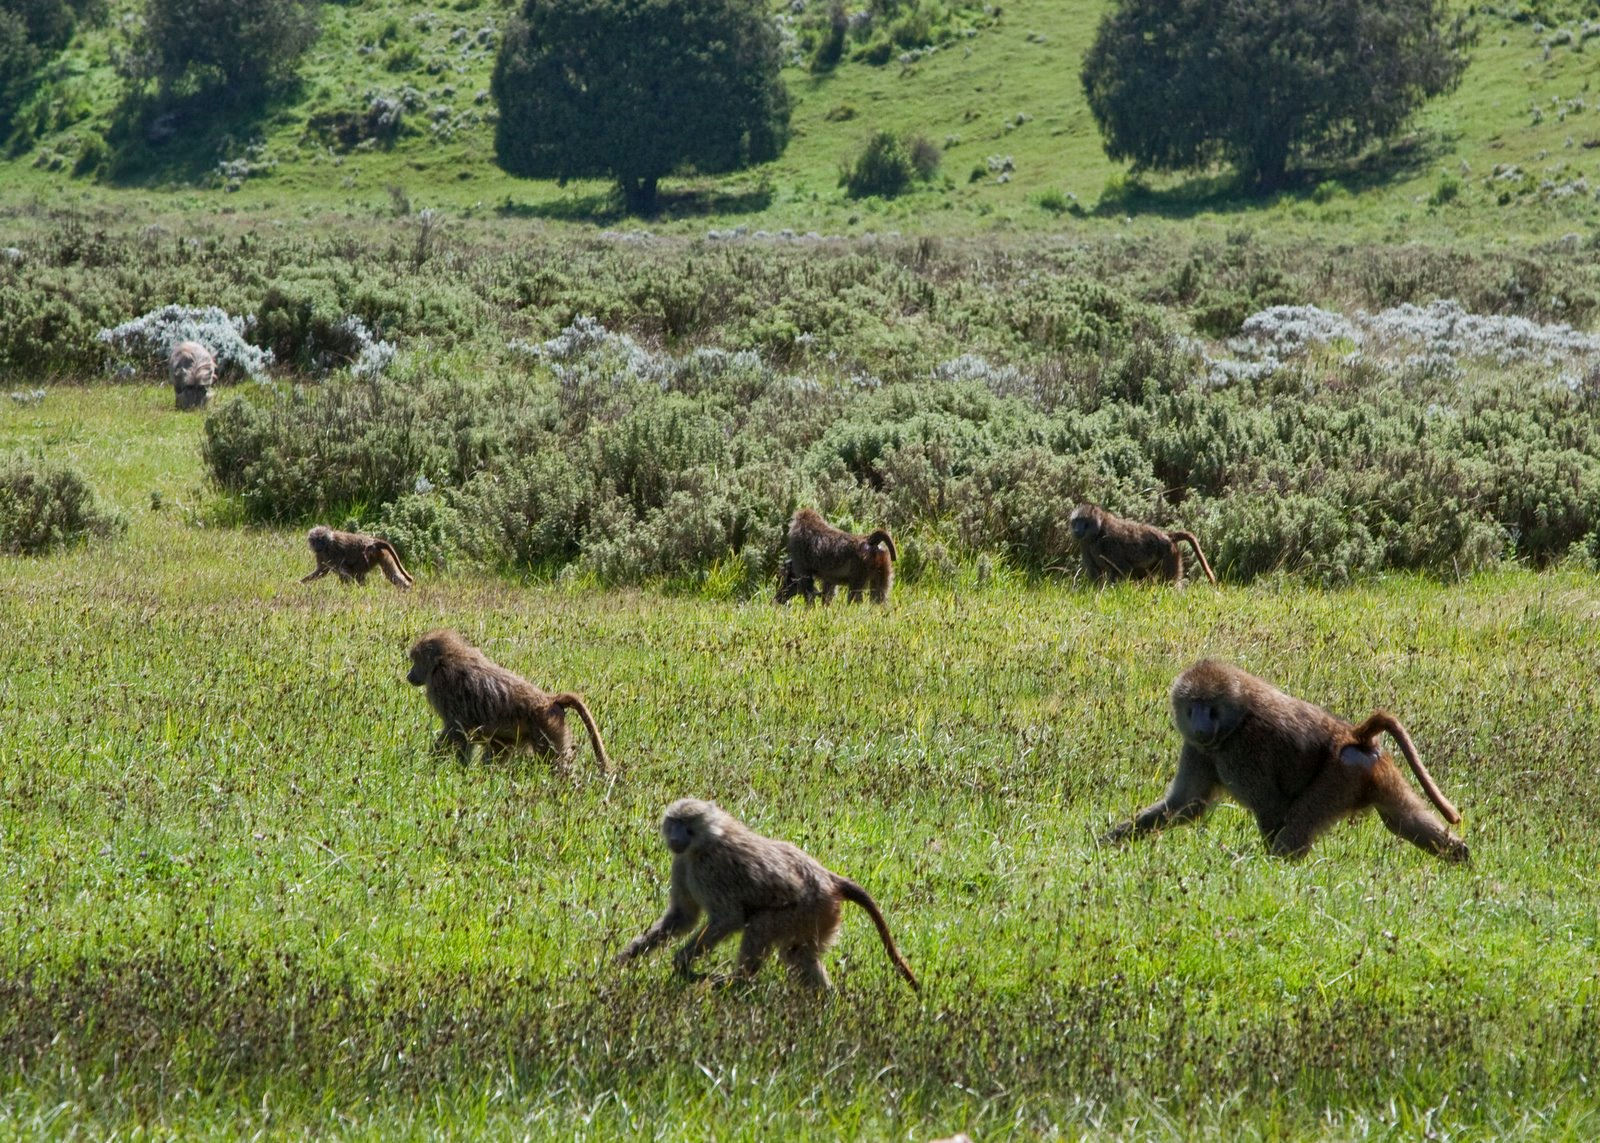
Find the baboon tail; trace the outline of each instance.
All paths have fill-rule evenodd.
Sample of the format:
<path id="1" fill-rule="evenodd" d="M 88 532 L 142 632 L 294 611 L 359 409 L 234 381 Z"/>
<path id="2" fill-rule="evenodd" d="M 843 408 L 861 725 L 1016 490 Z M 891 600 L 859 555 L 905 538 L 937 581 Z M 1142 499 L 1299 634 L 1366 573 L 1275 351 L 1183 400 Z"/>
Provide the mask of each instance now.
<path id="1" fill-rule="evenodd" d="M 386 540 L 376 540 L 373 545 L 380 554 L 380 563 L 387 578 L 395 585 L 408 590 L 414 582 L 409 572 L 405 569 L 395 548 Z"/>
<path id="2" fill-rule="evenodd" d="M 1458 824 L 1462 819 L 1458 810 L 1443 794 L 1423 764 L 1405 727 L 1393 715 L 1380 710 L 1374 712 L 1356 731 L 1357 738 L 1364 744 L 1373 742 L 1379 733 L 1386 730 L 1396 741 L 1416 777 L 1431 801 L 1451 824 Z"/>
<path id="3" fill-rule="evenodd" d="M 1173 531 L 1168 534 L 1175 541 L 1182 541 L 1188 543 L 1192 548 L 1197 560 L 1208 579 L 1210 583 L 1214 584 L 1218 582 L 1201 548 L 1197 539 L 1192 533 L 1185 531 Z"/>
<path id="4" fill-rule="evenodd" d="M 552 702 L 564 708 L 575 710 L 587 729 L 601 772 L 606 773 L 609 769 L 610 763 L 597 725 L 581 696 L 574 693 L 562 693 L 552 697 Z"/>
<path id="5" fill-rule="evenodd" d="M 898 560 L 898 554 L 892 537 L 886 529 L 878 529 L 869 534 L 865 540 L 868 546 L 874 546 L 881 542 L 887 547 L 891 560 Z"/>
<path id="6" fill-rule="evenodd" d="M 883 944 L 892 962 L 914 990 L 920 992 L 920 985 L 895 945 L 885 920 L 875 902 L 865 889 L 858 884 L 846 878 L 838 877 L 837 884 L 842 897 L 859 905 L 866 910 L 875 924 Z"/>

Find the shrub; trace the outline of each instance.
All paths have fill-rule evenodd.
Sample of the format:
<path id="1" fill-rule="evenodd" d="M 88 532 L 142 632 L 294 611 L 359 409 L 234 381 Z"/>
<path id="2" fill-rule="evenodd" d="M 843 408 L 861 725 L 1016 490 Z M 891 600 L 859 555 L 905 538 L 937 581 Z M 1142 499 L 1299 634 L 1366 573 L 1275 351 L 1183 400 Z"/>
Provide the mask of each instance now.
<path id="1" fill-rule="evenodd" d="M 122 67 L 125 77 L 136 84 L 154 79 L 165 93 L 181 95 L 209 91 L 223 92 L 230 98 L 251 97 L 266 87 L 293 77 L 301 55 L 317 38 L 317 3 L 313 0 L 256 0 L 243 6 L 232 0 L 145 0 L 143 24 Z"/>
<path id="2" fill-rule="evenodd" d="M 391 542 L 411 569 L 426 565 L 442 569 L 448 565 L 453 554 L 469 544 L 466 539 L 467 525 L 460 512 L 443 492 L 427 487 L 425 479 L 419 479 L 417 486 L 423 489 L 401 497 L 384 506 L 377 519 L 375 531 Z"/>
<path id="3" fill-rule="evenodd" d="M 833 70 L 843 55 L 849 24 L 848 14 L 841 2 L 836 1 L 828 6 L 826 26 L 818 40 L 816 48 L 810 60 L 809 69 L 814 73 L 824 73 Z"/>
<path id="4" fill-rule="evenodd" d="M 942 149 L 926 136 L 918 134 L 910 137 L 906 144 L 911 165 L 918 178 L 924 181 L 931 181 L 938 171 L 942 160 Z"/>
<path id="5" fill-rule="evenodd" d="M 147 374 L 158 373 L 164 376 L 171 348 L 182 341 L 193 340 L 206 345 L 213 353 L 219 370 L 223 375 L 243 373 L 258 380 L 263 379 L 274 358 L 271 350 L 263 350 L 246 339 L 256 323 L 254 318 L 230 315 L 218 307 L 191 307 L 168 305 L 111 328 L 98 331 L 96 340 L 114 348 L 130 359 L 134 367 Z"/>
<path id="6" fill-rule="evenodd" d="M 0 551 L 9 554 L 34 554 L 95 538 L 113 537 L 126 529 L 126 521 L 117 513 L 102 507 L 85 479 L 71 467 L 37 458 L 15 455 L 0 461 Z"/>
<path id="7" fill-rule="evenodd" d="M 898 137 L 891 132 L 880 130 L 871 134 L 853 161 L 842 167 L 839 183 L 845 187 L 847 196 L 853 198 L 872 196 L 892 197 L 904 191 L 910 184 L 915 173 L 908 153 Z"/>
<path id="8" fill-rule="evenodd" d="M 372 512 L 411 491 L 417 474 L 445 468 L 444 435 L 429 423 L 424 394 L 417 389 L 376 382 L 331 384 L 315 388 L 273 389 L 249 399 L 239 396 L 223 403 L 206 418 L 202 456 L 217 486 L 239 497 L 248 519 L 277 522 L 322 519 L 363 506 Z"/>

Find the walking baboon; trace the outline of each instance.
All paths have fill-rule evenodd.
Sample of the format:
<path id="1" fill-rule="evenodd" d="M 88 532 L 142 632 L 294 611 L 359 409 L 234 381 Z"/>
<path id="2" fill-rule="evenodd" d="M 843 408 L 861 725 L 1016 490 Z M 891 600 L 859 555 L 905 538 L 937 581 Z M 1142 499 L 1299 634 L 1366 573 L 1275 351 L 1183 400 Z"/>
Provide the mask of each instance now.
<path id="1" fill-rule="evenodd" d="M 1121 518 L 1094 504 L 1085 503 L 1077 506 L 1069 518 L 1072 535 L 1079 549 L 1085 574 L 1099 582 L 1157 574 L 1164 580 L 1181 584 L 1183 577 L 1183 564 L 1178 541 L 1189 543 L 1209 582 L 1216 584 L 1216 578 L 1195 536 L 1187 531 L 1167 531 L 1151 525 Z"/>
<path id="2" fill-rule="evenodd" d="M 898 555 L 889 531 L 880 528 L 864 536 L 852 534 L 828 524 L 815 510 L 808 508 L 799 510 L 790 521 L 786 539 L 787 556 L 782 566 L 776 599 L 780 604 L 801 593 L 809 604 L 818 594 L 814 579 L 822 581 L 821 596 L 824 603 L 831 603 L 839 586 L 846 585 L 850 602 L 861 600 L 863 591 L 870 589 L 872 601 L 886 604 L 893 578 L 892 562 Z"/>
<path id="3" fill-rule="evenodd" d="M 334 571 L 345 582 L 354 581 L 363 585 L 367 574 L 376 564 L 394 585 L 409 590 L 414 581 L 403 566 L 397 552 L 387 540 L 363 534 L 334 530 L 322 524 L 311 528 L 306 538 L 317 562 L 316 570 L 301 579 L 302 583 L 310 582 Z"/>
<path id="4" fill-rule="evenodd" d="M 587 730 L 602 774 L 610 767 L 600 732 L 582 697 L 574 693 L 549 694 L 514 673 L 496 664 L 453 630 L 435 629 L 421 636 L 409 650 L 412 665 L 406 677 L 411 684 L 425 687 L 427 698 L 444 723 L 435 743 L 436 750 L 452 745 L 463 765 L 469 761 L 475 744 L 482 742 L 489 757 L 498 759 L 520 747 L 553 759 L 563 768 L 574 750 L 565 720 L 566 710 L 575 710 Z"/>
<path id="5" fill-rule="evenodd" d="M 1374 807 L 1389 831 L 1449 861 L 1466 861 L 1469 848 L 1440 821 L 1377 742 L 1381 732 L 1391 733 L 1429 798 L 1450 823 L 1460 823 L 1460 814 L 1441 792 L 1422 763 L 1405 728 L 1392 715 L 1379 710 L 1357 727 L 1232 665 L 1206 658 L 1179 674 L 1171 689 L 1172 718 L 1183 739 L 1177 772 L 1163 798 L 1104 836 L 1109 842 L 1201 818 L 1224 790 L 1254 815 L 1261 833 L 1275 856 L 1298 857 L 1308 852 L 1317 836 L 1335 821 Z"/>
<path id="6" fill-rule="evenodd" d="M 760 836 L 711 802 L 686 798 L 669 805 L 660 824 L 665 843 L 672 853 L 669 909 L 649 930 L 631 942 L 619 956 L 620 962 L 642 956 L 674 936 L 692 929 L 703 910 L 707 916 L 705 926 L 678 949 L 673 959 L 677 972 L 694 978 L 693 960 L 739 930 L 743 930 L 737 970 L 744 975 L 755 974 L 768 952 L 775 949 L 798 982 L 817 988 L 831 987 L 821 957 L 839 929 L 843 900 L 861 905 L 872 919 L 892 963 L 916 991 L 921 988 L 894 943 L 878 906 L 861 885 L 835 874 L 793 844 Z"/>

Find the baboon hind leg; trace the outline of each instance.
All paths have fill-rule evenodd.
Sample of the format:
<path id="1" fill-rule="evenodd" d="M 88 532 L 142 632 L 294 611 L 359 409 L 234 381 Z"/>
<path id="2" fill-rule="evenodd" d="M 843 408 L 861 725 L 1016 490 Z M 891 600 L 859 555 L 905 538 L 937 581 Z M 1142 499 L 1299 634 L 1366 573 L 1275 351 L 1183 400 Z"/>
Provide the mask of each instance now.
<path id="1" fill-rule="evenodd" d="M 1361 807 L 1365 800 L 1366 783 L 1358 773 L 1353 773 L 1348 763 L 1337 761 L 1327 765 L 1285 812 L 1281 824 L 1258 820 L 1272 854 L 1289 858 L 1300 858 L 1308 852 L 1318 836 L 1333 824 Z"/>
<path id="2" fill-rule="evenodd" d="M 1391 768 L 1390 780 L 1379 782 L 1375 805 L 1381 820 L 1391 832 L 1424 850 L 1449 861 L 1466 861 L 1470 857 L 1467 845 L 1452 833 L 1445 822 L 1440 819 L 1428 802 L 1414 791 L 1397 769 Z"/>
<path id="3" fill-rule="evenodd" d="M 831 989 L 831 981 L 821 960 L 820 951 L 816 946 L 808 944 L 789 945 L 782 951 L 781 956 L 794 980 L 809 987 L 821 990 Z"/>

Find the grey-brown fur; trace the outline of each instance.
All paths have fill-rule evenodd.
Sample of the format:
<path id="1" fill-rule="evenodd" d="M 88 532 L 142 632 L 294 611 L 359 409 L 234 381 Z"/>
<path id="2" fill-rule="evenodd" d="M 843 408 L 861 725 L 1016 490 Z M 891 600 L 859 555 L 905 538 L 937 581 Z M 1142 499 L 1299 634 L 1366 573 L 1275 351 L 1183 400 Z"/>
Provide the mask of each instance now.
<path id="1" fill-rule="evenodd" d="M 1187 531 L 1167 531 L 1151 525 L 1125 519 L 1093 504 L 1085 503 L 1077 506 L 1068 518 L 1072 534 L 1079 550 L 1085 575 L 1097 582 L 1157 575 L 1163 580 L 1178 584 L 1183 581 L 1183 563 L 1178 541 L 1189 543 L 1209 581 L 1216 584 L 1216 578 L 1195 536 Z"/>
<path id="2" fill-rule="evenodd" d="M 852 534 L 828 524 L 814 509 L 806 508 L 796 512 L 789 525 L 786 540 L 787 557 L 782 566 L 776 600 L 781 604 L 799 593 L 810 603 L 818 594 L 814 580 L 821 580 L 821 599 L 830 604 L 839 585 L 847 587 L 849 601 L 860 601 L 864 591 L 870 591 L 873 601 L 886 604 L 893 580 L 893 561 L 898 555 L 890 532 L 881 528 L 865 535 Z"/>
<path id="3" fill-rule="evenodd" d="M 896 947 L 876 902 L 856 883 L 833 873 L 793 844 L 760 836 L 714 804 L 696 799 L 681 799 L 667 808 L 661 824 L 662 837 L 672 854 L 669 907 L 663 916 L 618 956 L 623 962 L 644 955 L 676 935 L 692 930 L 703 911 L 707 917 L 704 927 L 679 948 L 673 960 L 678 973 L 693 977 L 693 960 L 741 929 L 744 935 L 737 960 L 740 974 L 754 975 L 769 951 L 775 950 L 798 982 L 817 988 L 831 987 L 821 957 L 836 935 L 845 899 L 861 905 L 870 914 L 892 963 L 915 990 L 921 988 Z"/>
<path id="4" fill-rule="evenodd" d="M 474 745 L 482 742 L 489 757 L 498 759 L 521 747 L 564 766 L 574 751 L 565 718 L 568 708 L 576 712 L 587 729 L 600 771 L 606 772 L 610 764 L 600 732 L 582 697 L 573 693 L 550 694 L 494 662 L 452 630 L 435 629 L 421 636 L 409 650 L 412 665 L 406 677 L 411 684 L 425 687 L 427 698 L 444 723 L 435 743 L 435 749 L 454 747 L 462 764 L 470 761 Z"/>
<path id="5" fill-rule="evenodd" d="M 322 524 L 309 529 L 307 540 L 317 565 L 313 572 L 302 578 L 301 583 L 310 582 L 335 571 L 343 582 L 353 581 L 364 584 L 366 575 L 376 565 L 395 586 L 409 590 L 414 581 L 402 564 L 397 552 L 387 540 L 363 534 L 334 530 Z"/>
<path id="6" fill-rule="evenodd" d="M 1378 710 L 1358 727 L 1231 665 L 1206 658 L 1179 674 L 1171 689 L 1172 718 L 1184 741 L 1176 774 L 1163 798 L 1105 835 L 1109 842 L 1202 818 L 1224 790 L 1251 812 L 1274 855 L 1298 858 L 1308 852 L 1317 836 L 1334 822 L 1374 807 L 1389 831 L 1446 860 L 1467 861 L 1468 848 L 1412 788 L 1391 757 L 1377 748 L 1380 733 L 1391 733 L 1436 808 L 1454 824 L 1461 815 L 1440 792 L 1420 760 L 1405 728 L 1390 714 Z"/>
<path id="7" fill-rule="evenodd" d="M 216 363 L 213 355 L 207 347 L 195 341 L 182 341 L 173 346 L 168 359 L 169 376 L 174 387 L 177 409 L 188 409 L 200 407 L 208 402 L 216 374 Z"/>

